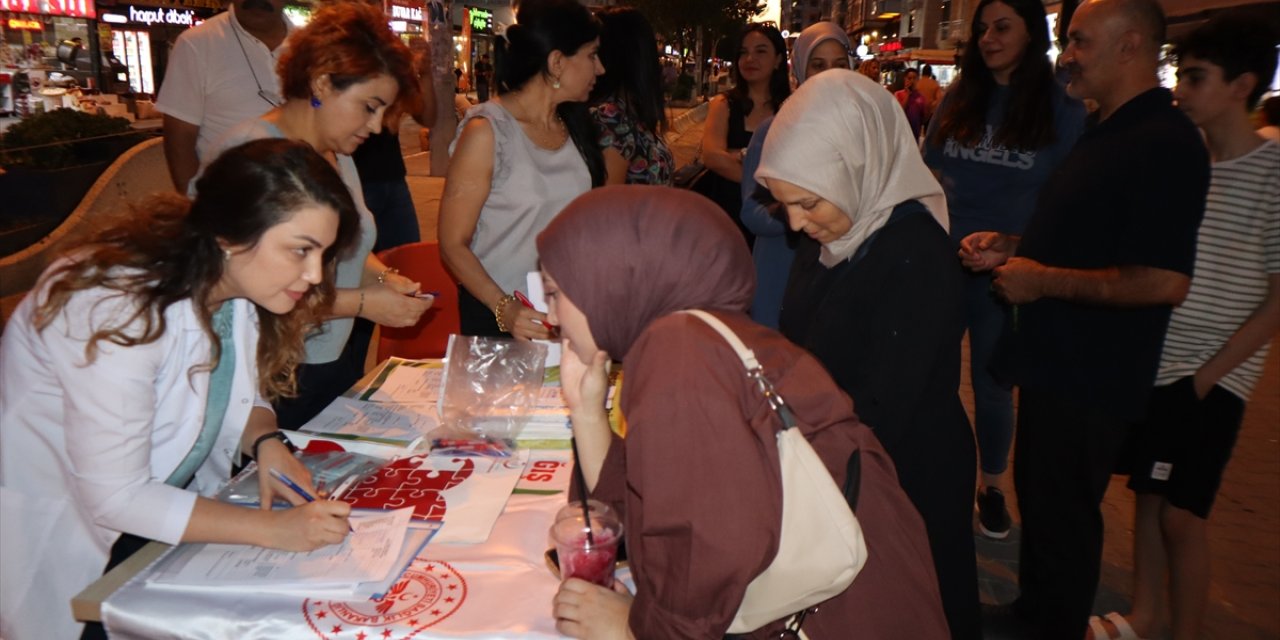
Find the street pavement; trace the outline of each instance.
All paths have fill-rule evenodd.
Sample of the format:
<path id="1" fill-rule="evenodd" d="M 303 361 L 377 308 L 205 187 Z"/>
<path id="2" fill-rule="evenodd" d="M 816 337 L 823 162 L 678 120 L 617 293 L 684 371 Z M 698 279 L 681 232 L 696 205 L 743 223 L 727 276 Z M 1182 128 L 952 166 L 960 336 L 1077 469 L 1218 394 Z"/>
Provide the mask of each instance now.
<path id="1" fill-rule="evenodd" d="M 1234 456 L 1227 469 L 1209 526 L 1213 576 L 1210 592 L 1210 603 L 1202 638 L 1209 640 L 1256 640 L 1280 638 L 1280 358 L 1280 339 L 1275 341 L 1262 378 L 1248 406 Z M 1104 500 L 1105 542 L 1101 580 L 1094 613 L 1128 612 L 1132 578 L 1133 494 L 1125 488 L 1125 478 L 1115 476 Z M 991 541 L 976 532 L 982 601 L 1001 604 L 1016 598 L 1019 530 L 1011 474 L 1005 487 L 1016 525 L 1007 540 Z M 407 120 L 400 133 L 409 175 L 408 180 L 418 212 L 423 240 L 434 240 L 443 178 L 429 176 L 429 157 L 419 146 L 417 125 Z M 680 167 L 696 155 L 705 117 L 705 105 L 692 109 L 671 109 L 668 142 Z M 972 392 L 968 377 L 968 349 L 966 344 L 961 396 L 972 416 Z M 989 634 L 989 640 L 1002 640 Z"/>

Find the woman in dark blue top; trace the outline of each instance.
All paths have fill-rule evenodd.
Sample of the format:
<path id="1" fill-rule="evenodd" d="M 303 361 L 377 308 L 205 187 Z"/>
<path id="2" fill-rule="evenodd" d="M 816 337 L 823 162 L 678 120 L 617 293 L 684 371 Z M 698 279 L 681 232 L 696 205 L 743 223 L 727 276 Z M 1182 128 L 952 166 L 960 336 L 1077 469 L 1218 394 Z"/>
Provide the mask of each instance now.
<path id="1" fill-rule="evenodd" d="M 1085 112 L 1080 103 L 1068 97 L 1055 79 L 1048 57 L 1049 35 L 1043 6 L 1039 0 L 981 0 L 972 21 L 971 36 L 962 60 L 960 78 L 946 95 L 926 134 L 925 160 L 943 185 L 951 218 L 951 236 L 953 243 L 978 230 L 1020 235 L 1034 209 L 1040 187 L 1073 146 L 1082 129 Z M 1002 539 L 1008 535 L 1010 520 L 1000 488 L 1013 435 L 1012 387 L 994 379 L 987 369 L 1004 324 L 1007 307 L 990 294 L 990 273 L 969 273 L 965 279 L 965 321 L 970 337 L 970 369 L 975 398 L 975 426 L 979 445 L 982 480 L 977 499 L 980 529 L 987 537 Z"/>

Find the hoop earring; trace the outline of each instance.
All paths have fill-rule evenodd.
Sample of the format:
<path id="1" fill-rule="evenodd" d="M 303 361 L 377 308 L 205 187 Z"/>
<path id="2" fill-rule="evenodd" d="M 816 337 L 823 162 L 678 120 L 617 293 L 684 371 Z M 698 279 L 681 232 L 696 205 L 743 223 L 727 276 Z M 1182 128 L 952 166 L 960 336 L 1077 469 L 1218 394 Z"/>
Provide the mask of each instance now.
<path id="1" fill-rule="evenodd" d="M 313 108 L 318 108 L 323 105 L 317 96 L 313 95 L 310 99 L 310 106 Z"/>

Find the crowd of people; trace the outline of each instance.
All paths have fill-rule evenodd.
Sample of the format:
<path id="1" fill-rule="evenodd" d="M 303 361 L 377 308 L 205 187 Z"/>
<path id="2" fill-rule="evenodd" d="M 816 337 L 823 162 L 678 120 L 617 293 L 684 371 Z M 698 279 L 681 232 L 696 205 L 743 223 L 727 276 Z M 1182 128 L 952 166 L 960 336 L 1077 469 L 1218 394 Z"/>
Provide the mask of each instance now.
<path id="1" fill-rule="evenodd" d="M 853 505 L 869 557 L 850 586 L 830 599 L 735 637 L 882 638 L 1108 638 L 1199 637 L 1208 596 L 1207 520 L 1268 345 L 1280 329 L 1280 148 L 1249 122 L 1275 72 L 1277 36 L 1264 23 L 1225 13 L 1174 43 L 1179 83 L 1171 93 L 1157 79 L 1166 20 L 1156 0 L 1087 0 L 1073 14 L 1057 72 L 1047 56 L 1051 39 L 1040 0 L 980 0 L 955 80 L 944 93 L 927 69 L 909 70 L 899 91 L 886 91 L 875 59 L 858 63 L 840 26 L 820 22 L 801 32 L 790 50 L 777 28 L 755 24 L 742 30 L 731 90 L 710 100 L 700 154 L 706 172 L 693 189 L 676 189 L 655 31 L 637 8 L 588 9 L 575 0 L 524 0 L 483 75 L 490 98 L 467 109 L 452 146 L 439 219 L 440 256 L 457 283 L 463 334 L 562 341 L 561 381 L 587 491 L 622 514 L 635 592 L 566 579 L 550 606 L 560 632 L 580 638 L 725 638 L 749 586 L 778 553 L 783 510 L 777 394 L 837 485 L 860 487 Z M 356 1 L 323 5 L 304 28 L 290 28 L 276 0 L 235 0 L 229 11 L 180 37 L 157 105 L 165 114 L 165 152 L 176 192 L 147 198 L 55 261 L 11 317 L 0 343 L 0 546 L 5 590 L 0 598 L 0 636 L 104 638 L 101 625 L 77 625 L 66 606 L 72 595 L 149 541 L 238 543 L 305 551 L 342 541 L 347 531 L 345 502 L 307 502 L 263 472 L 261 510 L 232 506 L 207 498 L 247 459 L 316 489 L 281 429 L 298 429 L 362 376 L 373 326 L 413 326 L 431 306 L 419 291 L 453 284 L 414 282 L 382 264 L 374 251 L 418 239 L 394 130 L 404 116 L 430 123 L 435 110 L 426 50 L 411 51 L 390 29 L 381 8 Z M 1091 617 L 1102 557 L 1102 496 L 1113 473 L 1127 473 L 1136 496 L 1133 611 Z M 1020 535 L 1017 600 L 981 606 L 972 517 L 983 535 L 1002 540 L 1014 526 L 1004 492 L 1011 451 Z M 604 406 L 610 361 L 624 363 L 625 439 L 611 431 Z M 712 313 L 754 353 L 769 390 L 745 374 L 734 347 L 686 309 Z M 961 348 L 967 331 L 975 402 L 973 424 L 960 401 Z M 523 304 L 528 273 L 541 271 L 548 312 Z M 270 511 L 275 496 L 297 506 Z"/>

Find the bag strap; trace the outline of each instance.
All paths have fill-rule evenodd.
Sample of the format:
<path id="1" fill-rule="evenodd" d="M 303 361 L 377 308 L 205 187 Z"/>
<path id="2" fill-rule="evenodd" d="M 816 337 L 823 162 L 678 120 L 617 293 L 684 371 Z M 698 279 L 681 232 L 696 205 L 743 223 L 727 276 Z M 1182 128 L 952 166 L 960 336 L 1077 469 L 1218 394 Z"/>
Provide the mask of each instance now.
<path id="1" fill-rule="evenodd" d="M 794 415 L 785 401 L 765 376 L 763 369 L 753 351 L 745 345 L 733 330 L 722 321 L 706 311 L 693 309 L 678 312 L 697 317 L 721 335 L 736 353 L 747 371 L 748 377 L 754 380 L 770 406 L 779 416 L 783 423 L 783 429 L 789 429 L 797 426 Z M 846 464 L 846 476 L 843 491 L 847 504 L 855 514 L 860 491 L 861 468 L 860 461 L 860 449 L 855 449 Z"/>
<path id="2" fill-rule="evenodd" d="M 716 317 L 703 310 L 685 310 L 681 312 L 695 316 L 707 324 L 727 341 L 741 360 L 749 378 L 753 380 L 771 407 L 781 418 L 784 429 L 794 428 L 797 424 L 789 407 L 765 376 L 762 368 L 754 354 L 729 327 Z"/>

